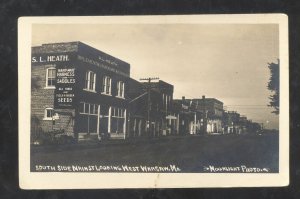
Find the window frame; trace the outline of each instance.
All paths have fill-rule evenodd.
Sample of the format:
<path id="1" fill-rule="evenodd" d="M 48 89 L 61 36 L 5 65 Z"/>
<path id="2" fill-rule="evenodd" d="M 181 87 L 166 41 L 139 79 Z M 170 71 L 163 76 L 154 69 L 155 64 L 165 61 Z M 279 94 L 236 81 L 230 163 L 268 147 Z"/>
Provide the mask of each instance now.
<path id="1" fill-rule="evenodd" d="M 111 96 L 111 86 L 112 78 L 108 76 L 104 76 L 103 78 L 102 85 L 102 90 L 101 94 L 107 95 Z"/>
<path id="2" fill-rule="evenodd" d="M 54 113 L 54 109 L 50 107 L 46 107 L 48 108 L 45 108 L 44 112 L 44 116 L 43 120 L 53 120 Z M 49 114 L 47 114 L 48 112 L 46 111 L 51 111 L 52 113 L 51 117 L 46 116 Z"/>
<path id="3" fill-rule="evenodd" d="M 111 117 L 116 118 L 125 119 L 125 110 L 127 109 L 115 107 L 111 106 Z"/>
<path id="4" fill-rule="evenodd" d="M 117 84 L 117 97 L 119 98 L 123 98 L 124 100 L 125 92 L 125 83 L 122 81 L 118 81 Z"/>
<path id="5" fill-rule="evenodd" d="M 46 69 L 46 79 L 45 84 L 46 82 L 45 88 L 48 89 L 54 89 L 56 88 L 55 84 L 56 76 L 56 68 L 52 66 Z M 52 76 L 53 81 L 52 79 L 53 85 L 49 85 L 48 83 L 49 79 L 49 72 L 50 70 L 54 70 L 54 79 Z"/>
<path id="6" fill-rule="evenodd" d="M 85 77 L 85 81 L 84 88 L 83 90 L 92 92 L 96 92 L 96 73 L 90 70 L 86 71 Z"/>

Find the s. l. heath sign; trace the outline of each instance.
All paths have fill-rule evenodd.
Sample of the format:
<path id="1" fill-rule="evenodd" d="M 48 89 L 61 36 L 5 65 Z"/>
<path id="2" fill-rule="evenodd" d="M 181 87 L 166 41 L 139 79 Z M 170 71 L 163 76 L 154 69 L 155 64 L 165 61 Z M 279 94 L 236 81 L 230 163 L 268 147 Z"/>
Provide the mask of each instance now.
<path id="1" fill-rule="evenodd" d="M 53 62 L 62 62 L 69 61 L 69 56 L 67 55 L 48 55 L 46 56 L 32 56 L 31 62 L 34 63 Z"/>

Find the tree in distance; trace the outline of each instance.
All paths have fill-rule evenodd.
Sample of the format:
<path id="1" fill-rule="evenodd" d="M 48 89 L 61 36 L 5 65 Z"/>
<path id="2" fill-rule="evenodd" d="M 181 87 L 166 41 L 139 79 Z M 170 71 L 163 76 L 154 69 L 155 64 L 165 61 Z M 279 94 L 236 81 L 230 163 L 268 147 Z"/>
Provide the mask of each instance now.
<path id="1" fill-rule="evenodd" d="M 268 63 L 268 67 L 270 71 L 270 76 L 269 81 L 267 87 L 272 93 L 269 97 L 270 101 L 268 105 L 269 107 L 273 107 L 275 110 L 271 112 L 274 113 L 277 115 L 279 114 L 279 92 L 280 94 L 279 85 L 279 67 L 280 63 L 278 58 L 278 63 Z"/>

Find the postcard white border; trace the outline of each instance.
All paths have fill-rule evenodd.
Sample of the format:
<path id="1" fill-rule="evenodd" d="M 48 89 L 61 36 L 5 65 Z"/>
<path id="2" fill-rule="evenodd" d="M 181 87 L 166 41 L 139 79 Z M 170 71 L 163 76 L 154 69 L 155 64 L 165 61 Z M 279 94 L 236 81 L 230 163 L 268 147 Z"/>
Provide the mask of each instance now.
<path id="1" fill-rule="evenodd" d="M 103 188 L 107 189 L 116 188 L 182 188 L 205 187 L 263 187 L 286 186 L 289 184 L 289 78 L 288 73 L 289 69 L 288 58 L 288 17 L 284 14 L 250 14 L 248 15 L 172 15 L 166 16 L 162 15 L 152 16 L 108 16 L 86 17 L 23 17 L 19 18 L 18 23 L 18 63 L 19 127 L 19 184 L 22 189 L 92 189 Z M 195 173 L 118 173 L 62 173 L 54 172 L 48 173 L 34 172 L 30 172 L 30 111 L 31 43 L 31 32 L 32 24 L 134 24 L 132 23 L 155 24 L 173 24 L 171 23 L 193 24 L 279 24 L 280 76 L 280 114 L 279 118 L 280 122 L 279 127 L 279 173 L 273 174 L 269 174 L 253 173 L 249 174 Z"/>

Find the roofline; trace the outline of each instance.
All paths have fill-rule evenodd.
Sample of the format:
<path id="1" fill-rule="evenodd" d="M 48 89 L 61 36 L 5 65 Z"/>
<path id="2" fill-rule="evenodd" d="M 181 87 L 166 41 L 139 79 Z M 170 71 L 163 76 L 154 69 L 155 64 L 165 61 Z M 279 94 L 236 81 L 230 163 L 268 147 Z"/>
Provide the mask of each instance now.
<path id="1" fill-rule="evenodd" d="M 44 43 L 40 45 L 34 46 L 32 46 L 32 48 L 36 48 L 41 47 L 48 45 L 63 44 L 77 44 L 77 46 L 81 45 L 86 46 L 90 48 L 92 48 L 108 56 L 112 57 L 117 60 L 121 62 L 123 62 L 129 65 L 131 64 L 114 56 L 100 50 L 99 49 L 89 45 L 80 41 L 72 41 L 70 42 L 62 42 L 48 43 Z"/>
<path id="2" fill-rule="evenodd" d="M 215 98 L 204 98 L 204 100 L 213 100 L 218 102 L 224 104 L 223 102 Z M 195 99 L 191 99 L 194 100 L 203 100 L 203 98 L 193 98 Z"/>

